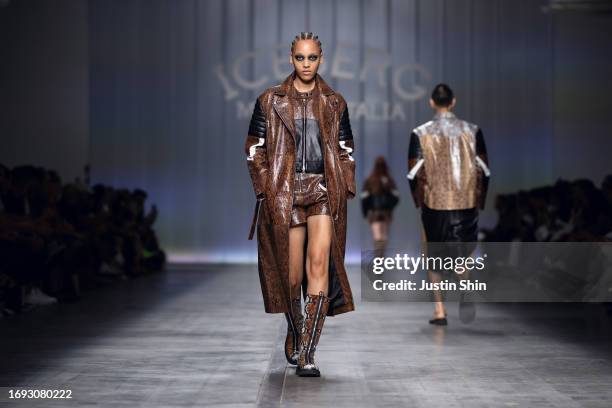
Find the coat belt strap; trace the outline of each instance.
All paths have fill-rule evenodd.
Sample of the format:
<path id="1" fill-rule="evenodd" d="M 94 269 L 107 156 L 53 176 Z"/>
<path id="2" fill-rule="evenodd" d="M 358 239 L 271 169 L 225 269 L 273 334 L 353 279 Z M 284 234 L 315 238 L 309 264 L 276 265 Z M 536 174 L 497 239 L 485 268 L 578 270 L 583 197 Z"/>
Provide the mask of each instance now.
<path id="1" fill-rule="evenodd" d="M 261 203 L 261 202 L 265 198 L 258 198 L 255 207 L 252 222 L 249 233 L 248 240 L 252 240 L 258 220 Z"/>

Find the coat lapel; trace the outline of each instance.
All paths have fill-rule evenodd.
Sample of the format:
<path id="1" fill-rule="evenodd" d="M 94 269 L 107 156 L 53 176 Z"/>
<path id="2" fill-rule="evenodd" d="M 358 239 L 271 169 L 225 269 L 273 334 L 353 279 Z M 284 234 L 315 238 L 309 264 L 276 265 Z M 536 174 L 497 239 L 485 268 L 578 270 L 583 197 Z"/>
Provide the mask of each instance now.
<path id="1" fill-rule="evenodd" d="M 295 141 L 296 135 L 295 122 L 293 118 L 293 113 L 290 104 L 288 95 L 282 96 L 279 95 L 274 98 L 273 107 L 276 112 Z"/>
<path id="2" fill-rule="evenodd" d="M 290 133 L 295 142 L 296 136 L 295 122 L 293 116 L 293 110 L 289 100 L 289 90 L 292 85 L 294 74 L 290 74 L 283 82 L 274 93 L 273 108 Z"/>
<path id="3" fill-rule="evenodd" d="M 336 106 L 334 106 L 335 98 L 329 98 L 334 92 L 319 75 L 317 81 L 319 88 L 319 98 L 318 109 L 320 114 L 320 118 L 322 126 L 322 136 L 328 144 L 333 139 L 332 134 L 335 115 L 335 110 Z"/>

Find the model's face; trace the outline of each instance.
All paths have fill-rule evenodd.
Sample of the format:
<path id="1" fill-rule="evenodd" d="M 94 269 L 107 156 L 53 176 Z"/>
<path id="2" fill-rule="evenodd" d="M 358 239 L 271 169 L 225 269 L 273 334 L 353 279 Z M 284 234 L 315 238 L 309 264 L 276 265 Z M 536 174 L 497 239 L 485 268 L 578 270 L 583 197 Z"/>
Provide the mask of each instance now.
<path id="1" fill-rule="evenodd" d="M 323 57 L 316 42 L 312 40 L 301 40 L 296 43 L 293 52 L 290 57 L 290 62 L 294 67 L 296 74 L 303 82 L 308 82 L 314 79 L 321 63 L 323 62 Z"/>

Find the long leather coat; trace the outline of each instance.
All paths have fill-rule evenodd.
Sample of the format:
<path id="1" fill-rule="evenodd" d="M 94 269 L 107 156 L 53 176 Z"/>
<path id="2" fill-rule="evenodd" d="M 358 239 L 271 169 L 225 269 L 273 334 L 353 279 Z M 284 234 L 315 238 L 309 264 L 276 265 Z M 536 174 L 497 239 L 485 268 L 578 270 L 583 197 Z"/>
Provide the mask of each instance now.
<path id="1" fill-rule="evenodd" d="M 293 85 L 294 72 L 282 84 L 267 89 L 257 98 L 245 145 L 248 167 L 257 199 L 251 234 L 257 224 L 258 256 L 258 266 L 262 293 L 266 312 L 271 313 L 289 312 L 289 230 L 291 219 L 295 171 L 295 143 L 296 134 L 293 105 L 289 97 L 289 91 Z M 330 304 L 328 316 L 355 310 L 351 290 L 344 265 L 347 219 L 347 200 L 355 196 L 355 164 L 352 154 L 354 146 L 346 102 L 342 96 L 331 89 L 321 77 L 317 75 L 316 84 L 319 90 L 315 104 L 315 111 L 319 120 L 325 177 L 333 227 L 329 267 L 329 292 Z"/>

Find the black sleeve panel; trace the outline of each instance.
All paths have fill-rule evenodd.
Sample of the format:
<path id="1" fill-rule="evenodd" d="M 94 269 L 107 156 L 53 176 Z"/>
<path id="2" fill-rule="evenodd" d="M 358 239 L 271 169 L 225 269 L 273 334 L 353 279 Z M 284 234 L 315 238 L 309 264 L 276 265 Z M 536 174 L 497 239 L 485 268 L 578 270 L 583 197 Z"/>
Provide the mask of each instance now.
<path id="1" fill-rule="evenodd" d="M 353 140 L 353 136 L 349 116 L 348 107 L 346 107 L 343 112 L 340 120 L 339 135 L 339 141 Z"/>
<path id="2" fill-rule="evenodd" d="M 476 134 L 476 155 L 481 156 L 486 156 L 487 154 L 486 147 L 483 134 L 480 128 L 479 128 Z"/>
<path id="3" fill-rule="evenodd" d="M 417 159 L 422 158 L 422 149 L 420 144 L 419 137 L 413 132 L 412 131 L 410 138 L 408 154 L 408 159 Z"/>
<path id="4" fill-rule="evenodd" d="M 247 134 L 262 138 L 266 138 L 266 117 L 264 112 L 261 106 L 259 99 L 257 99 L 253 112 L 249 127 L 249 132 Z"/>

